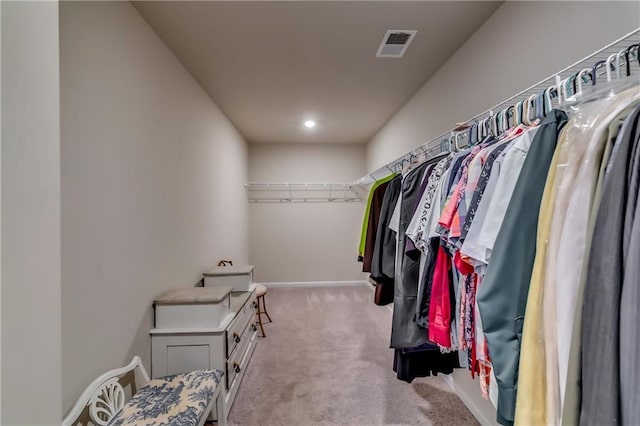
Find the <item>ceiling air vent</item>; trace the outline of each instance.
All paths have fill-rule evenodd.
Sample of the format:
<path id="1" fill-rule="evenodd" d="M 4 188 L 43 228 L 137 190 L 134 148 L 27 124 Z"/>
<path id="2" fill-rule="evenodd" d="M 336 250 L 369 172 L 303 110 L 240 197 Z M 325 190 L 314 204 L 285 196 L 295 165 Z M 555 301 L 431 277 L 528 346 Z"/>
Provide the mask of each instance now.
<path id="1" fill-rule="evenodd" d="M 376 55 L 378 57 L 387 57 L 400 58 L 403 56 L 409 45 L 417 33 L 415 30 L 388 30 L 385 35 L 379 48 Z"/>

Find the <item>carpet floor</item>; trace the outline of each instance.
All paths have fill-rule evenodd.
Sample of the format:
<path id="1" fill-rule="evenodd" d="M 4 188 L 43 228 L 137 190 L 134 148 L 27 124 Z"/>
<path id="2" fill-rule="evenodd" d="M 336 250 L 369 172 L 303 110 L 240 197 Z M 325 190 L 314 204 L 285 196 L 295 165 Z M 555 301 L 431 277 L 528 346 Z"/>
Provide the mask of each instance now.
<path id="1" fill-rule="evenodd" d="M 381 424 L 478 425 L 477 421 L 441 377 L 420 378 L 410 384 L 397 380 L 392 369 L 393 351 L 388 347 L 391 327 L 391 310 L 372 304 L 373 292 L 365 286 L 344 287 L 290 288 L 270 288 L 266 298 L 267 309 L 274 322 L 265 324 L 266 338 L 260 338 L 229 417 L 229 423 L 233 425 L 377 425 Z"/>

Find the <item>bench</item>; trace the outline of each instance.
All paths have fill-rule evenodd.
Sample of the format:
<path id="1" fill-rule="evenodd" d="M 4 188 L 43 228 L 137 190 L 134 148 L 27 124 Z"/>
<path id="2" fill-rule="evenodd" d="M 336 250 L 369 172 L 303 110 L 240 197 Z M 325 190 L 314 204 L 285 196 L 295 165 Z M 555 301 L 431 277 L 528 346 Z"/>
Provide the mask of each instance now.
<path id="1" fill-rule="evenodd" d="M 87 417 L 93 423 L 99 426 L 162 425 L 170 424 L 174 425 L 197 426 L 204 425 L 215 403 L 218 413 L 222 412 L 222 398 L 220 398 L 221 383 L 224 373 L 220 370 L 199 370 L 151 380 L 148 375 L 139 357 L 135 356 L 127 366 L 104 373 L 87 387 L 62 423 L 63 426 L 73 426 L 79 424 L 86 424 Z M 225 416 L 220 416 L 218 425 L 226 425 Z M 131 398 L 127 398 L 125 388 L 130 386 Z"/>

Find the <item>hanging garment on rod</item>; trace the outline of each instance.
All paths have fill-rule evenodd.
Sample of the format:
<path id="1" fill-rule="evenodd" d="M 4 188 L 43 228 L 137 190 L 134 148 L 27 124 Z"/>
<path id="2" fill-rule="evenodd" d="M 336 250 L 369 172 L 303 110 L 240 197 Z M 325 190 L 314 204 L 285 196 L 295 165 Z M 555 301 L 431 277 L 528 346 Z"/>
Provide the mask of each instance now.
<path id="1" fill-rule="evenodd" d="M 611 137 L 606 147 L 602 164 L 607 164 L 607 157 L 611 157 L 605 170 L 600 170 L 593 203 L 595 211 L 591 213 L 594 223 L 590 222 L 588 231 L 596 244 L 591 244 L 591 248 L 587 248 L 586 252 L 591 252 L 586 273 L 581 282 L 576 295 L 576 312 L 573 318 L 573 331 L 569 353 L 569 360 L 562 414 L 564 424 L 578 424 L 580 413 L 580 377 L 582 330 L 582 318 L 583 304 L 587 303 L 586 309 L 591 312 L 592 308 L 586 300 L 585 288 L 593 274 L 604 280 L 595 286 L 607 283 L 605 294 L 600 294 L 596 288 L 591 288 L 588 294 L 590 301 L 593 296 L 601 298 L 598 302 L 598 309 L 609 306 L 608 312 L 615 312 L 620 294 L 617 284 L 621 279 L 621 266 L 622 246 L 619 242 L 625 240 L 622 232 L 625 200 L 625 194 L 629 192 L 621 189 L 626 185 L 611 179 L 626 179 L 629 166 L 627 160 L 633 141 L 632 133 L 636 131 L 639 112 L 638 108 L 622 123 L 612 123 L 609 130 Z M 617 371 L 615 354 L 611 362 L 607 362 L 607 370 L 598 373 L 606 391 L 604 403 L 608 417 L 617 417 L 618 378 L 611 371 Z M 611 320 L 607 320 L 606 337 L 599 345 L 608 344 L 607 339 L 617 339 L 614 326 L 613 331 L 609 333 Z M 612 234 L 602 240 L 604 228 Z M 592 343 L 591 338 L 584 341 L 585 349 Z M 611 143 L 615 134 L 619 136 L 612 149 Z M 608 206 L 606 213 L 598 213 L 604 206 Z M 607 348 L 605 358 L 612 353 Z M 607 248 L 607 253 L 603 252 L 600 248 Z M 596 235 L 596 226 L 601 229 Z M 590 331 L 595 328 L 587 324 Z M 633 368 L 628 371 L 633 375 Z"/>
<path id="2" fill-rule="evenodd" d="M 405 248 L 406 242 L 405 230 L 411 219 L 418 196 L 421 184 L 426 172 L 430 172 L 433 167 L 433 162 L 428 162 L 409 172 L 403 179 L 402 191 L 394 211 L 389 227 L 396 232 L 397 243 L 396 248 L 396 262 L 395 275 L 394 306 L 391 340 L 391 348 L 411 348 L 428 342 L 424 333 L 417 328 L 413 320 L 418 283 L 419 258 L 406 254 Z"/>
<path id="3" fill-rule="evenodd" d="M 533 328 L 543 331 L 544 338 L 543 343 L 548 361 L 547 370 L 547 388 L 559 389 L 559 394 L 547 393 L 547 418 L 556 418 L 562 410 L 569 358 L 569 349 L 558 343 L 570 338 L 573 327 L 573 316 L 565 318 L 559 304 L 566 305 L 567 311 L 572 312 L 580 301 L 576 300 L 582 284 L 582 266 L 587 244 L 590 216 L 593 206 L 593 194 L 597 191 L 598 173 L 611 136 L 610 131 L 617 129 L 615 123 L 620 114 L 627 116 L 629 112 L 625 110 L 640 97 L 640 92 L 635 88 L 617 95 L 614 102 L 601 101 L 595 105 L 587 105 L 584 109 L 598 107 L 587 131 L 577 116 L 575 126 L 567 130 L 576 130 L 566 136 L 571 137 L 559 150 L 560 161 L 567 158 L 553 184 L 556 190 L 552 223 L 544 275 L 531 283 L 542 287 L 545 324 L 547 315 L 558 318 L 558 325 Z M 598 387 L 611 387 L 612 392 L 601 404 L 595 419 L 608 419 L 608 423 L 620 421 L 617 409 L 606 402 L 610 399 L 619 402 L 617 382 L 599 381 Z M 581 190 L 565 195 L 566 201 L 562 200 L 564 186 L 575 182 L 580 183 Z M 554 235 L 553 231 L 558 232 L 558 237 L 569 238 L 570 246 Z M 611 314 L 618 320 L 617 309 L 612 309 Z M 611 353 L 608 348 L 600 348 L 605 353 Z M 588 318 L 586 326 L 595 324 Z M 585 305 L 585 314 L 590 306 Z M 587 355 L 585 359 L 591 359 L 592 355 Z M 569 216 L 563 219 L 560 215 Z M 591 334 L 594 330 L 589 327 Z"/>
<path id="4" fill-rule="evenodd" d="M 417 348 L 409 349 L 396 349 L 394 355 L 394 360 L 393 371 L 397 373 L 397 378 L 410 383 L 417 377 L 423 377 L 436 376 L 439 374 L 450 374 L 459 366 L 456 352 L 452 353 L 442 354 L 435 345 L 427 343 Z"/>
<path id="5" fill-rule="evenodd" d="M 535 302 L 527 304 L 522 340 L 524 348 L 532 348 L 521 353 L 522 372 L 519 379 L 522 390 L 531 389 L 542 382 L 546 384 L 545 400 L 531 407 L 531 398 L 525 398 L 526 392 L 519 401 L 518 423 L 526 424 L 533 420 L 527 416 L 534 416 L 547 422 L 560 423 L 573 329 L 573 321 L 579 290 L 589 231 L 589 216 L 598 179 L 598 173 L 603 162 L 610 125 L 635 97 L 629 91 L 616 96 L 616 101 L 601 101 L 582 107 L 581 113 L 570 120 L 558 144 L 545 189 L 545 197 L 549 199 L 547 210 L 541 210 L 538 234 L 539 245 L 529 289 L 529 300 Z M 537 358 L 532 356 L 535 350 L 544 356 Z M 585 116 L 591 125 L 587 127 L 582 120 Z M 640 91 L 634 89 L 635 96 L 640 98 Z M 607 416 L 611 420 L 616 416 Z"/>
<path id="6" fill-rule="evenodd" d="M 545 183 L 555 148 L 559 132 L 566 123 L 567 117 L 563 111 L 554 111 L 542 122 L 525 160 L 495 241 L 492 257 L 478 293 L 478 301 L 484 331 L 499 390 L 498 409 L 498 421 L 502 424 L 511 424 L 514 420 L 518 371 L 519 345 L 525 308 L 527 304 L 527 294 L 536 248 L 535 239 L 539 210 Z"/>
<path id="7" fill-rule="evenodd" d="M 376 304 L 381 305 L 386 305 L 393 302 L 395 270 L 396 236 L 389 226 L 393 212 L 401 191 L 402 181 L 402 175 L 396 175 L 389 183 L 385 191 L 382 203 L 372 258 L 370 278 L 377 283 L 376 288 Z"/>
<path id="8" fill-rule="evenodd" d="M 367 236 L 370 231 L 369 221 L 371 214 L 371 210 L 374 199 L 374 195 L 377 191 L 376 190 L 382 185 L 388 182 L 395 177 L 395 173 L 385 177 L 374 182 L 369 193 L 362 224 L 360 241 L 359 246 L 358 261 L 363 262 L 365 253 Z M 363 272 L 370 272 L 369 268 L 363 268 Z"/>
<path id="9" fill-rule="evenodd" d="M 390 226 L 397 233 L 394 311 L 392 343 L 415 344 L 396 349 L 395 371 L 417 353 L 430 350 L 456 357 L 458 363 L 479 376 L 481 393 L 495 402 L 500 424 L 565 424 L 569 425 L 632 424 L 640 415 L 640 338 L 635 328 L 640 318 L 640 269 L 637 260 L 640 256 L 640 114 L 640 79 L 599 86 L 572 99 L 568 86 L 558 84 L 528 98 L 523 107 L 513 106 L 499 112 L 491 126 L 494 137 L 487 136 L 485 121 L 468 127 L 470 147 L 444 155 L 438 163 L 425 169 L 421 182 L 410 173 L 406 175 Z M 580 71 L 574 80 L 579 91 L 586 82 L 595 86 L 599 65 Z M 626 75 L 639 56 L 640 43 L 624 49 Z M 570 101 L 554 111 L 551 100 L 561 95 Z M 610 61 L 600 61 L 605 64 L 608 80 Z M 409 371 L 398 378 L 412 378 Z"/>
<path id="10" fill-rule="evenodd" d="M 628 204 L 625 210 L 625 227 L 631 231 L 627 234 L 618 235 L 623 238 L 630 236 L 626 251 L 626 262 L 622 284 L 620 314 L 620 371 L 624 373 L 620 375 L 620 418 L 622 424 L 630 424 L 640 418 L 640 358 L 637 350 L 640 345 L 640 338 L 637 331 L 637 326 L 640 322 L 640 315 L 638 311 L 640 304 L 640 266 L 637 261 L 640 257 L 640 207 L 638 203 L 639 198 L 640 164 L 640 126 L 638 118 L 638 108 L 633 115 L 631 127 L 636 131 L 624 133 L 624 139 L 634 139 L 634 156 L 632 166 L 632 178 L 626 192 L 634 194 L 631 198 L 635 202 L 635 206 Z M 592 285 L 602 286 L 605 282 L 599 282 L 593 278 L 589 278 Z M 608 214 L 609 204 L 597 214 L 603 216 Z M 608 230 L 597 227 L 598 234 L 601 235 Z M 601 258 L 597 252 L 591 258 Z M 591 380 L 599 378 L 591 376 Z"/>
<path id="11" fill-rule="evenodd" d="M 391 175 L 383 180 L 383 182 L 373 188 L 369 198 L 370 206 L 365 234 L 365 242 L 363 254 L 363 263 L 362 272 L 371 272 L 371 268 L 376 237 L 384 196 L 387 187 L 395 175 Z"/>

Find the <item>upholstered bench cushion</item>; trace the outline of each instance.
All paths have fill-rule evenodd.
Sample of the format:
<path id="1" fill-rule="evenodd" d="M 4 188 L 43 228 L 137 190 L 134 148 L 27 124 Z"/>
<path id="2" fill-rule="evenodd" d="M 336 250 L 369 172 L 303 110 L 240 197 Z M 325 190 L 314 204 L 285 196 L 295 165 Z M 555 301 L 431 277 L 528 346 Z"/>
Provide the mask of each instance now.
<path id="1" fill-rule="evenodd" d="M 211 401 L 216 387 L 220 382 L 224 373 L 220 370 L 198 370 L 189 373 L 174 375 L 152 380 L 144 386 L 127 402 L 123 408 L 110 422 L 109 426 L 142 425 L 167 425 L 194 426 L 199 423 Z"/>

